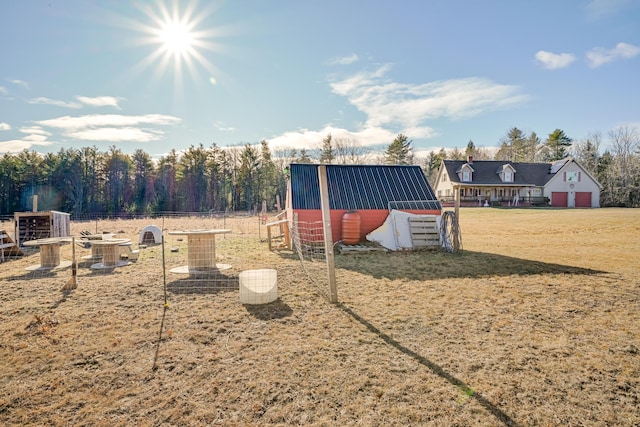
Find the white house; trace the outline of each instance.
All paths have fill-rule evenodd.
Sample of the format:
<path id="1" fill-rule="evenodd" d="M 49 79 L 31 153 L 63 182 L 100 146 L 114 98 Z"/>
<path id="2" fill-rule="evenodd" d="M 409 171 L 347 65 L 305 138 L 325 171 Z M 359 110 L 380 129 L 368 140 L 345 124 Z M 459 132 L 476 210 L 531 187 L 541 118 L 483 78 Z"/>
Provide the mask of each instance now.
<path id="1" fill-rule="evenodd" d="M 512 206 L 549 205 L 555 207 L 600 207 L 600 192 L 602 187 L 594 177 L 572 158 L 567 158 L 551 163 L 532 163 L 501 161 L 475 161 L 470 157 L 466 160 L 444 160 L 439 170 L 433 187 L 437 197 L 444 206 L 453 204 L 455 191 L 459 191 L 461 206 L 507 205 Z"/>

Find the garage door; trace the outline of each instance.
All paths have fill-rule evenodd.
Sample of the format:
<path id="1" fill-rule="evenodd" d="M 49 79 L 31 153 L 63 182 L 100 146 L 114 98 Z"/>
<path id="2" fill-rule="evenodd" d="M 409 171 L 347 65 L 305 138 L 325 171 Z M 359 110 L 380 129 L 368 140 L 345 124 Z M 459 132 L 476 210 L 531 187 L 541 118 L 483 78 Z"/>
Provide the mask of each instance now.
<path id="1" fill-rule="evenodd" d="M 584 208 L 591 207 L 591 203 L 592 193 L 590 192 L 576 192 L 575 197 L 575 206 L 578 207 Z"/>
<path id="2" fill-rule="evenodd" d="M 566 192 L 552 192 L 551 203 L 552 207 L 567 207 L 568 205 L 568 193 Z"/>

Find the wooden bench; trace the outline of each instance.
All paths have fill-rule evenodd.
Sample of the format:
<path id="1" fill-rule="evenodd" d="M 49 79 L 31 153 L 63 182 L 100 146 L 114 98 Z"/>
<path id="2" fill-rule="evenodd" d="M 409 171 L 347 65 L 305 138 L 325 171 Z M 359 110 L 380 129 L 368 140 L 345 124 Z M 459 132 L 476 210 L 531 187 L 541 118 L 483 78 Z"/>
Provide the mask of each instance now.
<path id="1" fill-rule="evenodd" d="M 130 242 L 123 243 L 119 245 L 121 250 L 120 253 L 120 258 L 122 259 L 126 259 L 130 261 L 137 261 L 139 255 L 140 249 L 138 249 L 132 250 L 132 242 L 128 241 Z"/>

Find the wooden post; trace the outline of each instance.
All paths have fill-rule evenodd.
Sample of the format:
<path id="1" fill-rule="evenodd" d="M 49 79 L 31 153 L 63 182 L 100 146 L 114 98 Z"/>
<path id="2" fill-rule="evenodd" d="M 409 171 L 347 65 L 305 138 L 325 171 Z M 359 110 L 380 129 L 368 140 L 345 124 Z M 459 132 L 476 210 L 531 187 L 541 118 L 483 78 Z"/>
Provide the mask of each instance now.
<path id="1" fill-rule="evenodd" d="M 335 273 L 335 266 L 333 248 L 333 242 L 329 202 L 328 189 L 326 169 L 326 165 L 319 165 L 318 170 L 319 184 L 324 235 L 325 252 L 327 267 L 329 290 L 329 301 L 333 303 L 338 302 L 337 289 Z"/>
<path id="2" fill-rule="evenodd" d="M 460 187 L 454 186 L 455 195 L 454 198 L 454 215 L 455 213 L 454 222 L 455 220 L 454 229 L 459 231 L 459 223 L 458 223 L 460 203 Z M 454 248 L 454 253 L 458 253 L 460 249 L 459 244 L 459 238 L 453 238 Z"/>
<path id="3" fill-rule="evenodd" d="M 76 279 L 77 273 L 77 266 L 75 246 L 75 237 L 72 237 L 72 275 L 68 282 L 64 285 L 62 289 L 63 291 L 75 289 L 77 288 L 77 283 Z"/>

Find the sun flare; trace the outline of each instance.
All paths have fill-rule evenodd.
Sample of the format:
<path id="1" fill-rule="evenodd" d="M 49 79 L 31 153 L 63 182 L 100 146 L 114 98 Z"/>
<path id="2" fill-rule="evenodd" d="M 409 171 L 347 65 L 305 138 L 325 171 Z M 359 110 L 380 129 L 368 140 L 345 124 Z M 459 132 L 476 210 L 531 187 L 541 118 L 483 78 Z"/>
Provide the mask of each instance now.
<path id="1" fill-rule="evenodd" d="M 183 83 L 185 71 L 190 75 L 192 81 L 209 82 L 213 75 L 217 75 L 219 70 L 214 66 L 212 59 L 214 54 L 222 50 L 222 45 L 213 40 L 221 35 L 220 29 L 204 26 L 209 21 L 214 9 L 210 6 L 204 8 L 198 7 L 198 1 L 157 0 L 154 2 L 140 3 L 140 9 L 146 17 L 145 21 L 129 21 L 135 31 L 139 31 L 144 36 L 135 43 L 149 46 L 153 49 L 130 71 L 137 74 L 146 74 L 150 69 L 158 80 L 166 74 L 173 75 L 174 83 L 174 88 L 179 90 Z M 200 75 L 203 70 L 206 74 Z"/>

